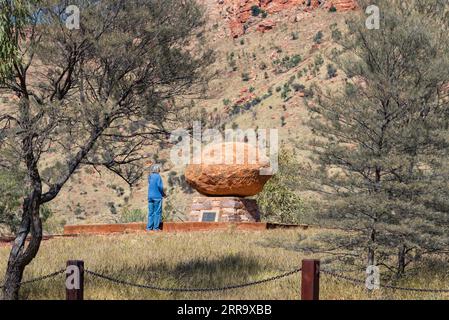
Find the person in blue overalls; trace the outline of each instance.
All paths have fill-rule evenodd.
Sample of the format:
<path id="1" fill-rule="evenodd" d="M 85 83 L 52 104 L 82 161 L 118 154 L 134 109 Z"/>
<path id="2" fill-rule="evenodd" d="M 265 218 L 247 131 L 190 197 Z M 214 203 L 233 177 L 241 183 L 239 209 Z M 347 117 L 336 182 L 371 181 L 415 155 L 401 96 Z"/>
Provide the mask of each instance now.
<path id="1" fill-rule="evenodd" d="M 151 166 L 150 173 L 148 177 L 148 219 L 147 230 L 153 230 L 158 231 L 160 230 L 159 226 L 162 218 L 162 200 L 165 195 L 163 184 L 160 174 L 160 165 L 156 164 Z"/>

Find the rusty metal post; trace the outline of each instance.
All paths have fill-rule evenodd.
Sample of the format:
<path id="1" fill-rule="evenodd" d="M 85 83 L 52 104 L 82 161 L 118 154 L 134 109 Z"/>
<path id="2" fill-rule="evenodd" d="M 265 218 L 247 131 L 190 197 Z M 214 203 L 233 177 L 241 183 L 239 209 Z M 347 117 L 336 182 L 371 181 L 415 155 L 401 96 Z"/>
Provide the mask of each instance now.
<path id="1" fill-rule="evenodd" d="M 65 284 L 66 288 L 66 300 L 84 300 L 84 261 L 76 260 L 67 260 L 66 280 Z"/>
<path id="2" fill-rule="evenodd" d="M 306 259 L 302 261 L 302 269 L 301 292 L 301 300 L 319 300 L 319 286 L 320 264 L 320 260 L 312 260 Z"/>

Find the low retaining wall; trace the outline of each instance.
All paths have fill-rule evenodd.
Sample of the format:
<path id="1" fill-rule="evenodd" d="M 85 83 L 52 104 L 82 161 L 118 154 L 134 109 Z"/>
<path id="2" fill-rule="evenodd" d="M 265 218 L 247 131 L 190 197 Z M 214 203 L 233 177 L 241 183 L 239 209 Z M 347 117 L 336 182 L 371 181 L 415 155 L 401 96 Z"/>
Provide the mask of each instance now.
<path id="1" fill-rule="evenodd" d="M 269 229 L 286 228 L 296 228 L 307 229 L 308 225 L 285 225 L 268 223 L 252 222 L 166 222 L 161 225 L 162 232 L 189 232 L 198 231 L 237 230 L 260 231 Z M 130 223 L 126 224 L 112 224 L 78 225 L 68 225 L 64 227 L 64 235 L 97 234 L 129 233 L 146 232 L 145 228 L 147 224 L 141 223 Z"/>
<path id="2" fill-rule="evenodd" d="M 146 225 L 143 223 L 128 223 L 124 224 L 97 224 L 75 225 L 68 225 L 64 226 L 64 234 L 67 235 L 90 234 L 105 234 L 120 233 L 141 232 L 145 232 Z"/>

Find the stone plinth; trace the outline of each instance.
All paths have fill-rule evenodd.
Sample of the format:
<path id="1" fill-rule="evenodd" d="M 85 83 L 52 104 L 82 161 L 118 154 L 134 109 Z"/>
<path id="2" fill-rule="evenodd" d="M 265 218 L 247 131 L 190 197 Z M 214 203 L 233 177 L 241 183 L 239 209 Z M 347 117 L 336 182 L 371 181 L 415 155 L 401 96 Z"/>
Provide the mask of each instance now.
<path id="1" fill-rule="evenodd" d="M 215 222 L 260 222 L 260 214 L 256 200 L 239 197 L 220 197 L 198 196 L 197 197 L 193 197 L 191 210 L 189 216 L 189 221 L 205 221 L 202 219 L 204 212 L 209 213 L 214 211 L 217 213 Z"/>

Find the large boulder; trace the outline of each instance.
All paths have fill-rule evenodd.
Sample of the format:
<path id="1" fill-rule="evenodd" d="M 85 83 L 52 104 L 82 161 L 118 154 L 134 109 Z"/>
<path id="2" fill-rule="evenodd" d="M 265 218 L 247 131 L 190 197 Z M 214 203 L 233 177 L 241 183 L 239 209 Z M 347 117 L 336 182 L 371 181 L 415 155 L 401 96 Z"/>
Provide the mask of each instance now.
<path id="1" fill-rule="evenodd" d="M 271 177 L 271 175 L 264 175 L 268 172 L 261 173 L 261 168 L 267 170 L 270 166 L 269 159 L 264 155 L 259 155 L 255 147 L 246 143 L 234 143 L 233 142 L 209 145 L 202 152 L 201 164 L 192 164 L 187 166 L 185 173 L 186 181 L 195 189 L 202 194 L 210 196 L 236 196 L 243 197 L 255 195 L 262 191 L 264 185 Z"/>

